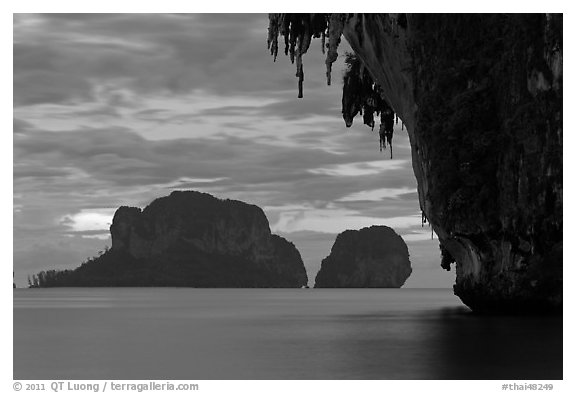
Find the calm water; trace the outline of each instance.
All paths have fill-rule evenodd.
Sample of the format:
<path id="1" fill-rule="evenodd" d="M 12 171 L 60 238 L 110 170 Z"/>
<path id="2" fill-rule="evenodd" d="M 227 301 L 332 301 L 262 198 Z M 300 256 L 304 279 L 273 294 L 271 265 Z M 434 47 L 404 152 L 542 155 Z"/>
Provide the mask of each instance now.
<path id="1" fill-rule="evenodd" d="M 314 290 L 250 289 L 104 288 L 92 289 L 60 289 L 14 290 L 14 379 L 512 379 L 562 379 L 562 326 L 560 318 L 512 317 L 478 317 L 470 314 L 449 289 L 318 289 Z"/>

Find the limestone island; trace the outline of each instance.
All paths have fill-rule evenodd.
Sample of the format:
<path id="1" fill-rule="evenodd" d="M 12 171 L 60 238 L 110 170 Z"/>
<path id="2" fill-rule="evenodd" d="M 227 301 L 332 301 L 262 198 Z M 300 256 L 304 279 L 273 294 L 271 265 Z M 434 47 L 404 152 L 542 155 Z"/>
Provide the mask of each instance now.
<path id="1" fill-rule="evenodd" d="M 358 114 L 370 129 L 379 129 L 381 150 L 389 150 L 391 158 L 394 129 L 406 129 L 411 146 L 412 162 L 422 214 L 438 237 L 442 251 L 441 268 L 456 270 L 455 294 L 474 311 L 480 313 L 562 313 L 563 307 L 563 14 L 451 14 L 275 13 L 269 15 L 268 46 L 274 58 L 283 53 L 290 56 L 296 67 L 299 97 L 304 97 L 304 55 L 315 47 L 310 41 L 319 40 L 326 57 L 327 84 L 331 83 L 332 64 L 339 56 L 339 45 L 344 38 L 354 53 L 344 56 L 347 65 L 342 84 L 342 116 L 347 127 Z"/>
<path id="2" fill-rule="evenodd" d="M 205 193 L 190 191 L 174 191 L 169 196 L 156 199 L 144 209 L 122 206 L 115 213 L 111 227 L 112 247 L 74 270 L 41 272 L 33 277 L 30 287 L 97 286 L 171 286 L 194 287 L 275 287 L 300 288 L 307 284 L 307 275 L 300 253 L 292 243 L 277 235 L 272 234 L 265 213 L 257 206 L 234 200 L 222 200 Z"/>
<path id="3" fill-rule="evenodd" d="M 346 230 L 338 235 L 332 248 L 329 256 L 322 261 L 321 268 L 315 279 L 315 288 L 400 288 L 411 274 L 412 270 L 407 246 L 401 237 L 392 229 L 386 226 L 373 226 L 357 230 Z"/>

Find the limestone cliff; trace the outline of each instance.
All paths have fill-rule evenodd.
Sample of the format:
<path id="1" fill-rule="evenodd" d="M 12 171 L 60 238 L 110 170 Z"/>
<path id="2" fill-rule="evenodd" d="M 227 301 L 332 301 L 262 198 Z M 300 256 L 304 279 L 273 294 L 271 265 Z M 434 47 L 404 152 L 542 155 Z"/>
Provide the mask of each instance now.
<path id="1" fill-rule="evenodd" d="M 316 277 L 315 288 L 398 288 L 403 285 L 412 272 L 407 246 L 401 237 L 395 233 L 393 229 L 385 226 L 374 226 L 357 230 L 348 230 L 339 234 L 336 239 L 329 256 L 322 261 L 321 268 Z"/>
<path id="2" fill-rule="evenodd" d="M 269 44 L 273 52 L 277 49 L 277 36 L 284 35 L 288 51 L 301 63 L 312 37 L 328 37 L 326 65 L 334 61 L 340 36 L 344 36 L 378 88 L 381 96 L 406 125 L 412 149 L 412 163 L 417 182 L 421 210 L 439 237 L 443 250 L 443 267 L 447 269 L 455 262 L 457 275 L 454 291 L 472 310 L 489 312 L 523 312 L 560 311 L 562 306 L 562 39 L 562 15 L 527 14 L 432 14 L 270 14 Z M 343 107 L 344 117 L 349 123 L 349 108 Z"/>
<path id="3" fill-rule="evenodd" d="M 155 200 L 143 210 L 135 207 L 120 207 L 115 213 L 111 227 L 112 248 L 101 256 L 62 276 L 58 286 L 68 285 L 87 286 L 177 286 L 210 287 L 301 287 L 307 284 L 307 276 L 300 254 L 294 245 L 282 237 L 271 234 L 268 221 L 264 213 L 259 207 L 234 200 L 220 200 L 208 194 L 191 191 L 175 191 L 169 195 Z"/>

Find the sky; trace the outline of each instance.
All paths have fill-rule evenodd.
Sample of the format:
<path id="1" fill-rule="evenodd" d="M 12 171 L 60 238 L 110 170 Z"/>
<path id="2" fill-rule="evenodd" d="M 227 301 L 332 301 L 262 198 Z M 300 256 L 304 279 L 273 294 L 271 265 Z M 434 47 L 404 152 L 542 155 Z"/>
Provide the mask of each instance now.
<path id="1" fill-rule="evenodd" d="M 407 133 L 398 125 L 393 139 L 394 159 L 390 159 L 389 151 L 380 152 L 378 132 L 364 126 L 359 116 L 351 128 L 346 128 L 340 111 L 344 51 L 351 49 L 343 41 L 339 58 L 333 68 L 332 86 L 326 85 L 324 59 L 317 39 L 304 57 L 304 98 L 298 99 L 296 68 L 283 54 L 274 62 L 266 47 L 268 18 L 266 14 L 51 14 L 47 15 L 15 14 L 13 28 L 13 246 L 15 283 L 22 288 L 27 276 L 40 270 L 73 268 L 111 243 L 109 229 L 115 209 L 123 205 L 143 207 L 175 190 L 196 190 L 261 206 L 273 231 L 294 243 L 302 255 L 311 285 L 338 232 L 374 225 L 388 225 L 405 239 L 414 271 L 404 287 L 452 287 L 455 276 L 441 269 L 438 242 L 428 226 L 422 227 Z"/>

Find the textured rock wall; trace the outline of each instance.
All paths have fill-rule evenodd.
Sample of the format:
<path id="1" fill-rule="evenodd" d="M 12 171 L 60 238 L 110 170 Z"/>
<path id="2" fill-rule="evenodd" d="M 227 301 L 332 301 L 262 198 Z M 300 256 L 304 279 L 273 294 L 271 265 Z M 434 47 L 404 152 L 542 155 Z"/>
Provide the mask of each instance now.
<path id="1" fill-rule="evenodd" d="M 267 218 L 259 207 L 234 200 L 220 200 L 207 194 L 189 191 L 185 192 L 173 192 L 170 196 L 157 199 L 143 210 L 131 207 L 122 207 L 117 210 L 111 226 L 112 244 L 111 254 L 126 254 L 137 260 L 153 261 L 160 264 L 164 261 L 200 266 L 202 271 L 190 280 L 200 286 L 213 286 L 216 281 L 218 286 L 299 287 L 307 284 L 307 277 L 301 257 L 294 245 L 282 237 L 271 234 Z M 232 265 L 233 270 L 227 270 L 224 266 Z M 234 277 L 237 271 L 242 277 Z"/>
<path id="2" fill-rule="evenodd" d="M 216 253 L 230 255 L 240 255 L 249 251 L 256 260 L 269 257 L 273 251 L 270 242 L 271 235 L 268 222 L 262 210 L 256 206 L 234 201 L 222 201 L 205 194 L 193 192 L 174 192 L 170 196 L 157 199 L 142 211 L 132 207 L 121 207 L 115 214 L 111 228 L 112 240 L 112 249 L 117 250 L 123 249 L 136 258 L 147 258 L 162 254 L 178 243 L 188 244 L 205 253 Z"/>
<path id="3" fill-rule="evenodd" d="M 315 287 L 320 288 L 398 288 L 402 286 L 410 275 L 412 271 L 407 247 L 403 239 L 390 228 L 385 226 L 373 226 L 359 230 L 348 230 L 338 235 L 329 255 L 322 262 L 321 268 L 316 277 Z"/>
<path id="4" fill-rule="evenodd" d="M 421 208 L 446 249 L 456 262 L 457 278 L 454 291 L 463 301 L 475 310 L 497 312 L 559 310 L 562 303 L 562 15 L 376 15 L 355 15 L 345 23 L 343 34 L 384 92 L 385 98 L 407 126 L 412 147 L 413 165 L 417 180 Z"/>

